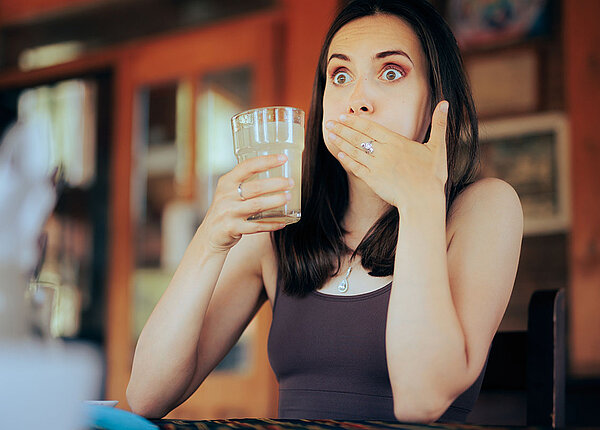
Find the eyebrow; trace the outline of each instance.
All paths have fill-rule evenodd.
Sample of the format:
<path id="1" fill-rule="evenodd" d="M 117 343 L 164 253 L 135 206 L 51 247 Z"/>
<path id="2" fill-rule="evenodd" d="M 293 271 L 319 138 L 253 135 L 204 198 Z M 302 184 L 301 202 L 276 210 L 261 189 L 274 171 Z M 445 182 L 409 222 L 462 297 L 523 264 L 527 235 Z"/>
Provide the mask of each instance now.
<path id="1" fill-rule="evenodd" d="M 390 50 L 386 51 L 380 52 L 373 57 L 377 59 L 382 59 L 390 56 L 397 55 L 404 56 L 414 65 L 413 61 L 407 53 L 401 50 Z M 327 62 L 328 63 L 334 58 L 340 59 L 344 61 L 350 62 L 350 58 L 344 54 L 334 53 L 329 58 Z"/>
<path id="2" fill-rule="evenodd" d="M 388 51 L 384 51 L 379 53 L 375 55 L 375 58 L 380 59 L 385 58 L 389 56 L 396 55 L 404 56 L 405 57 L 414 65 L 413 61 L 407 53 L 401 50 L 390 50 Z"/>
<path id="3" fill-rule="evenodd" d="M 333 53 L 329 58 L 327 62 L 328 64 L 333 58 L 337 58 L 340 59 L 344 61 L 350 62 L 350 58 L 347 56 L 343 54 Z"/>

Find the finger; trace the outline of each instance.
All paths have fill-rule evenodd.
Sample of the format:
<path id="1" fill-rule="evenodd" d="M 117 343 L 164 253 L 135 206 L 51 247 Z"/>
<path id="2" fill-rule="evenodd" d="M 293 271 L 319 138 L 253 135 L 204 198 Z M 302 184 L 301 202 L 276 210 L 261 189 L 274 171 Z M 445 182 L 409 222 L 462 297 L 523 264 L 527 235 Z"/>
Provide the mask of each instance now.
<path id="1" fill-rule="evenodd" d="M 347 141 L 355 147 L 360 148 L 360 143 L 377 140 L 340 122 L 332 121 L 327 121 L 326 127 L 329 131 L 329 137 L 336 136 Z"/>
<path id="2" fill-rule="evenodd" d="M 289 193 L 278 193 L 269 195 L 261 196 L 243 201 L 234 212 L 246 219 L 250 216 L 262 212 L 278 208 L 290 202 L 291 196 Z"/>
<path id="3" fill-rule="evenodd" d="M 289 178 L 280 177 L 278 178 L 272 178 L 248 181 L 241 184 L 240 186 L 244 199 L 251 199 L 264 194 L 290 190 L 294 185 L 293 179 Z"/>
<path id="4" fill-rule="evenodd" d="M 436 107 L 433 114 L 432 118 L 430 138 L 427 144 L 436 146 L 439 145 L 445 145 L 446 141 L 446 132 L 448 111 L 449 103 L 444 100 L 439 103 Z"/>
<path id="5" fill-rule="evenodd" d="M 357 177 L 363 179 L 369 173 L 369 169 L 364 165 L 354 160 L 348 155 L 341 151 L 338 155 L 338 159 L 342 165 L 345 169 L 353 174 Z"/>
<path id="6" fill-rule="evenodd" d="M 338 147 L 341 151 L 360 163 L 366 165 L 370 162 L 374 155 L 366 153 L 364 149 L 360 149 L 353 145 L 349 142 L 342 138 L 332 133 L 329 133 L 329 140 Z"/>
<path id="7" fill-rule="evenodd" d="M 396 139 L 405 140 L 410 140 L 405 137 L 392 131 L 386 127 L 378 123 L 364 117 L 352 115 L 340 115 L 340 123 L 356 131 L 369 138 L 368 140 L 375 140 L 381 143 L 387 143 Z"/>
<path id="8" fill-rule="evenodd" d="M 277 167 L 283 164 L 287 161 L 287 157 L 283 154 L 277 154 L 271 155 L 253 157 L 240 163 L 231 171 L 234 182 L 238 183 L 243 182 L 254 175 L 268 170 L 272 168 Z"/>

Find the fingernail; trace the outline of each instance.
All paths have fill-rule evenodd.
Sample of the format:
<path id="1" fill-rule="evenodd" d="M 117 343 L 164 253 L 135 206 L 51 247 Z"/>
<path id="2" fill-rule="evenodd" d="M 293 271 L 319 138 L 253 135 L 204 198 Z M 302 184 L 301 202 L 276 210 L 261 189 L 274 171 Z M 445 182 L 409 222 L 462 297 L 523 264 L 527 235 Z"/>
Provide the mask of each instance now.
<path id="1" fill-rule="evenodd" d="M 348 117 L 344 114 L 341 114 L 339 117 L 339 118 L 341 121 L 345 121 L 347 118 Z"/>
<path id="2" fill-rule="evenodd" d="M 289 201 L 290 201 L 292 197 L 290 193 L 286 193 L 285 196 L 286 196 L 286 200 Z"/>
<path id="3" fill-rule="evenodd" d="M 341 153 L 338 153 L 338 158 L 342 159 L 345 158 L 345 154 L 343 152 L 339 152 Z"/>
<path id="4" fill-rule="evenodd" d="M 326 128 L 329 129 L 333 129 L 334 125 L 333 121 L 328 121 L 326 124 Z"/>
<path id="5" fill-rule="evenodd" d="M 277 157 L 278 161 L 284 161 L 288 158 L 283 154 L 279 154 Z"/>
<path id="6" fill-rule="evenodd" d="M 293 187 L 295 183 L 293 179 L 291 178 L 289 178 L 288 183 L 289 181 L 289 186 L 292 187 Z"/>
<path id="7" fill-rule="evenodd" d="M 449 104 L 447 101 L 445 101 L 441 104 L 440 109 L 441 111 L 445 113 L 448 112 Z"/>
<path id="8" fill-rule="evenodd" d="M 330 140 L 334 140 L 336 139 L 336 135 L 332 133 L 329 133 L 328 135 Z"/>

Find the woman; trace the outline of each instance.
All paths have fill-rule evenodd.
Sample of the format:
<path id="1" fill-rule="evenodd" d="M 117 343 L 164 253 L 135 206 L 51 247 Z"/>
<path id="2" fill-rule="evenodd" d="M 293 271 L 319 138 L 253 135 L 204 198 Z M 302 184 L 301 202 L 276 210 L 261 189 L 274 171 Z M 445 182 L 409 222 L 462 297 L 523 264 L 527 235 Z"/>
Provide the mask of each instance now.
<path id="1" fill-rule="evenodd" d="M 295 225 L 261 224 L 246 221 L 251 214 L 283 205 L 292 183 L 283 178 L 249 181 L 250 176 L 286 162 L 283 156 L 258 157 L 241 163 L 220 179 L 212 206 L 189 246 L 169 286 L 145 326 L 137 346 L 127 395 L 132 410 L 145 416 L 161 417 L 190 396 L 231 348 L 261 305 L 268 299 L 274 312 L 269 341 L 269 358 L 280 383 L 279 418 L 386 419 L 421 422 L 439 420 L 464 421 L 475 400 L 488 349 L 509 300 L 518 262 L 522 232 L 522 213 L 517 195 L 509 185 L 497 179 L 474 180 L 477 152 L 477 121 L 456 43 L 445 22 L 428 3 L 420 0 L 357 0 L 345 8 L 334 21 L 321 52 L 307 130 L 302 189 L 302 220 Z"/>

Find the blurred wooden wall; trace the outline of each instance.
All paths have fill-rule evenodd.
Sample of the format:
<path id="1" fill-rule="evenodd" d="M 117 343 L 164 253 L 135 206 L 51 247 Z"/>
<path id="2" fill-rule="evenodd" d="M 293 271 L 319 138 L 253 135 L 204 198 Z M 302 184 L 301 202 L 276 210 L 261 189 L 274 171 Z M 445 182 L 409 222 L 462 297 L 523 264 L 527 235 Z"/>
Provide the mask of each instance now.
<path id="1" fill-rule="evenodd" d="M 0 25 L 4 25 L 15 24 L 34 20 L 40 17 L 46 17 L 54 13 L 64 13 L 65 10 L 80 10 L 83 8 L 102 3 L 107 3 L 113 0 L 0 0 Z"/>
<path id="2" fill-rule="evenodd" d="M 579 376 L 600 376 L 600 270 L 600 134 L 598 127 L 600 116 L 600 28 L 598 21 L 600 14 L 600 0 L 563 0 L 564 37 L 566 77 L 567 107 L 570 121 L 571 141 L 572 226 L 571 230 L 569 300 L 570 331 L 570 361 L 572 374 Z"/>

